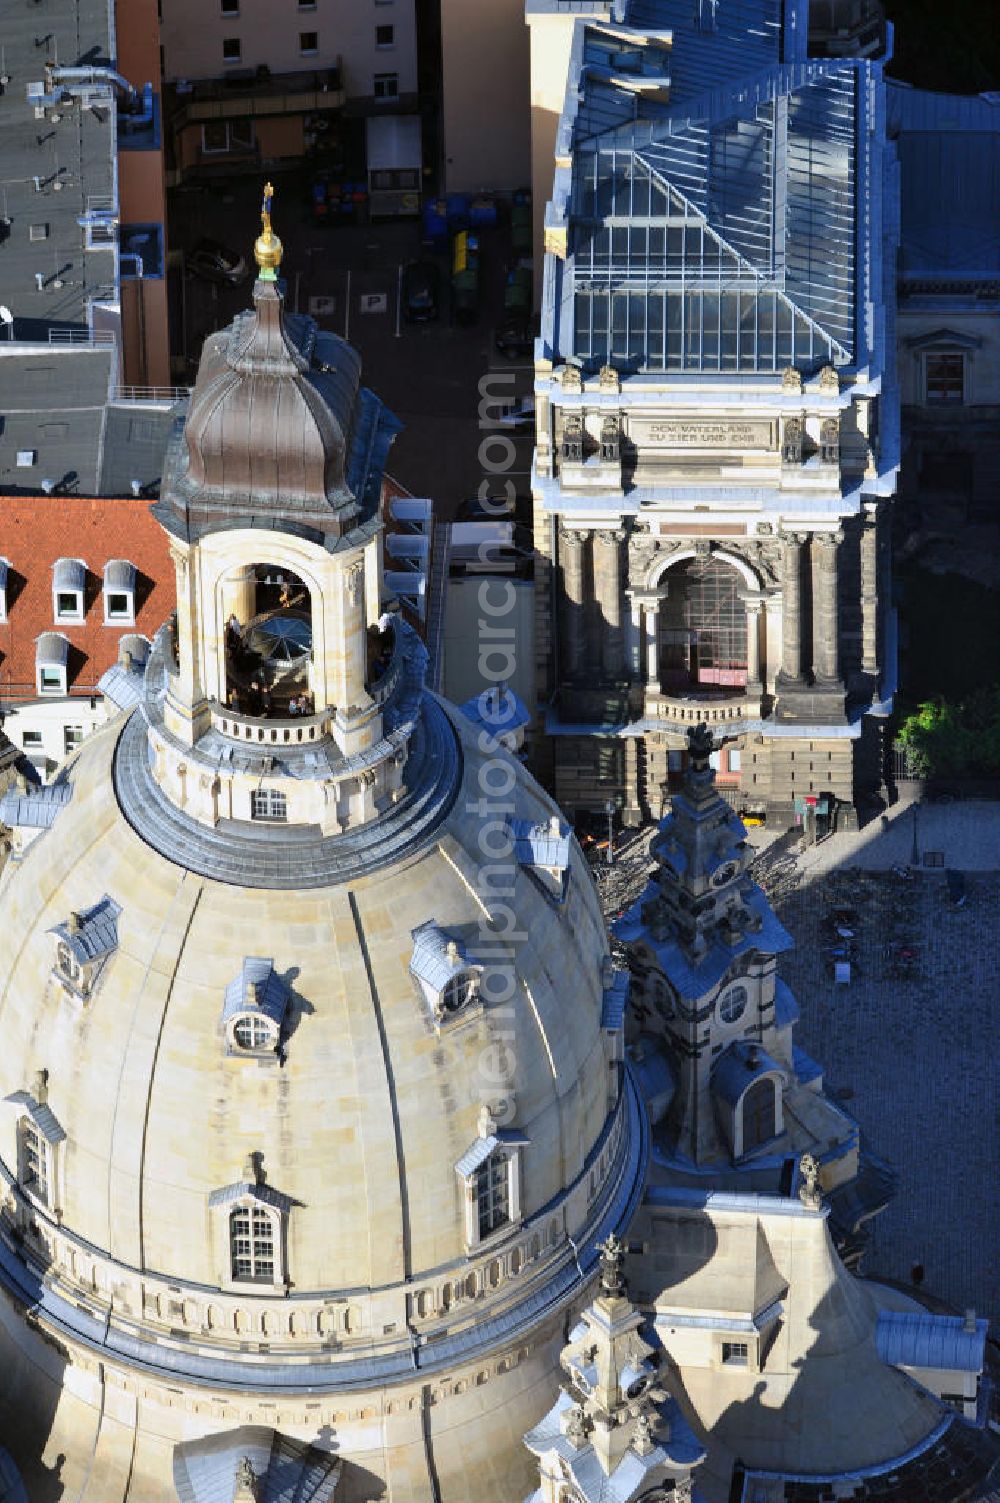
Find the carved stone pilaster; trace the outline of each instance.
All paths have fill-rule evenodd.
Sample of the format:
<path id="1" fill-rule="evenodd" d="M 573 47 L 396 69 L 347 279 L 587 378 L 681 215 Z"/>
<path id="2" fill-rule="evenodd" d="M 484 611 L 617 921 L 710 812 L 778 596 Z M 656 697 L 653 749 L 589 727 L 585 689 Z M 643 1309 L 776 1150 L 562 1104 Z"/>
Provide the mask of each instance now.
<path id="1" fill-rule="evenodd" d="M 594 588 L 602 616 L 601 659 L 604 672 L 611 677 L 620 677 L 624 664 L 621 593 L 621 549 L 626 536 L 624 530 L 599 531 L 594 537 Z"/>
<path id="2" fill-rule="evenodd" d="M 802 548 L 806 538 L 800 534 L 783 534 L 781 539 L 782 547 L 782 664 L 779 676 L 779 691 L 803 685 L 801 641 L 802 587 L 801 579 L 802 565 Z"/>
<path id="3" fill-rule="evenodd" d="M 586 550 L 589 533 L 581 531 L 561 530 L 559 537 L 559 543 L 562 583 L 562 645 L 563 671 L 570 676 L 583 671 L 586 639 L 584 601 Z"/>
<path id="4" fill-rule="evenodd" d="M 814 581 L 813 622 L 813 664 L 816 683 L 825 686 L 835 686 L 840 684 L 839 659 L 839 620 L 838 595 L 839 573 L 838 568 L 839 546 L 843 539 L 842 532 L 815 535 L 813 539 Z"/>

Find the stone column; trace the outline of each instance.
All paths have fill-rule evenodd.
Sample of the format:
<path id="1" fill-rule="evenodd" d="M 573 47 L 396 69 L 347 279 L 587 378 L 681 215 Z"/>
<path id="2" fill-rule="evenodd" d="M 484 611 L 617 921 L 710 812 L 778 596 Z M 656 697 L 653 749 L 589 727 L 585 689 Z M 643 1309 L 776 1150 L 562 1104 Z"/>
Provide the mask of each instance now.
<path id="1" fill-rule="evenodd" d="M 863 518 L 860 545 L 862 631 L 862 671 L 878 679 L 879 674 L 878 629 L 878 525 L 877 512 L 873 511 Z"/>
<path id="2" fill-rule="evenodd" d="M 802 547 L 805 541 L 804 536 L 799 534 L 784 534 L 782 538 L 782 661 L 781 678 L 787 685 L 800 685 L 803 681 L 801 643 L 801 569 Z"/>
<path id="3" fill-rule="evenodd" d="M 646 669 L 646 684 L 658 693 L 660 688 L 658 657 L 658 604 L 648 603 L 644 605 L 645 617 Z"/>
<path id="4" fill-rule="evenodd" d="M 624 531 L 599 531 L 594 537 L 594 586 L 602 617 L 601 652 L 602 667 L 606 675 L 613 678 L 620 678 L 623 668 L 623 645 L 621 591 L 621 545 L 625 537 Z"/>
<path id="5" fill-rule="evenodd" d="M 759 598 L 750 598 L 745 602 L 747 627 L 747 689 L 760 691 L 761 683 L 760 629 L 763 601 Z"/>
<path id="6" fill-rule="evenodd" d="M 584 588 L 585 550 L 588 536 L 585 532 L 562 530 L 560 534 L 560 560 L 562 580 L 563 627 L 562 644 L 563 673 L 567 675 L 576 675 L 583 672 L 586 642 Z"/>
<path id="7" fill-rule="evenodd" d="M 824 685 L 837 685 L 840 681 L 838 581 L 838 551 L 844 535 L 839 532 L 814 535 L 812 544 L 814 564 L 813 635 L 813 666 L 816 683 Z"/>

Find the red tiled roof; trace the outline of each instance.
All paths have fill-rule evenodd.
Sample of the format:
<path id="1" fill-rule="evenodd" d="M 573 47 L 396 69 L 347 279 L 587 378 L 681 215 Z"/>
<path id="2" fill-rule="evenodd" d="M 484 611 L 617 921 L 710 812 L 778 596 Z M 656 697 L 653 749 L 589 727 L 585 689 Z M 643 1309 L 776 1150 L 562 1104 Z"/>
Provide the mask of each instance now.
<path id="1" fill-rule="evenodd" d="M 0 703 L 35 698 L 35 643 L 44 631 L 59 631 L 71 642 L 68 670 L 70 694 L 84 696 L 93 693 L 102 674 L 117 661 L 120 637 L 133 632 L 151 637 L 175 607 L 175 579 L 167 535 L 150 514 L 148 498 L 99 498 L 64 496 L 0 497 L 0 557 L 8 559 L 7 620 L 0 623 Z M 88 566 L 85 622 L 76 625 L 53 619 L 52 566 L 61 557 L 80 558 Z M 136 624 L 105 625 L 102 594 L 104 565 L 114 558 L 129 560 L 136 568 Z"/>

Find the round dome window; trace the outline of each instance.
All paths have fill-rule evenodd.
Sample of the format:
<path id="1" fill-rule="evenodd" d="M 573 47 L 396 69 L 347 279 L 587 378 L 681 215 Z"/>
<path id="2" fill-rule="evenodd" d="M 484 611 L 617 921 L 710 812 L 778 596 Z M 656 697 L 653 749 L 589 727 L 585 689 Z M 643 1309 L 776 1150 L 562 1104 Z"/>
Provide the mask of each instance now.
<path id="1" fill-rule="evenodd" d="M 746 986 L 738 985 L 730 988 L 722 995 L 719 1004 L 719 1014 L 722 1021 L 728 1024 L 735 1023 L 744 1013 L 748 1000 L 748 992 Z"/>
<path id="2" fill-rule="evenodd" d="M 463 1009 L 473 998 L 475 991 L 475 975 L 464 971 L 452 977 L 446 984 L 441 995 L 441 1008 L 444 1013 L 453 1014 Z"/>
<path id="3" fill-rule="evenodd" d="M 256 1016 L 246 1016 L 238 1019 L 235 1023 L 233 1030 L 234 1041 L 241 1050 L 262 1050 L 273 1046 L 273 1030 L 265 1020 Z"/>

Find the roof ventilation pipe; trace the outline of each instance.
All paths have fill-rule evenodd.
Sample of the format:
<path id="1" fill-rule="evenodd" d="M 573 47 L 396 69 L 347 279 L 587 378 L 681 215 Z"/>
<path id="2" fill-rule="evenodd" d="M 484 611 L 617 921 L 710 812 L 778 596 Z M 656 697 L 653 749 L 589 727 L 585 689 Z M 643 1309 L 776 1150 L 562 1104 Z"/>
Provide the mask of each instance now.
<path id="1" fill-rule="evenodd" d="M 136 91 L 133 85 L 114 69 L 98 66 L 85 66 L 67 67 L 47 62 L 45 69 L 45 80 L 47 89 L 52 90 L 54 85 L 71 85 L 76 84 L 109 85 L 119 90 L 123 97 L 130 101 L 136 97 Z"/>

